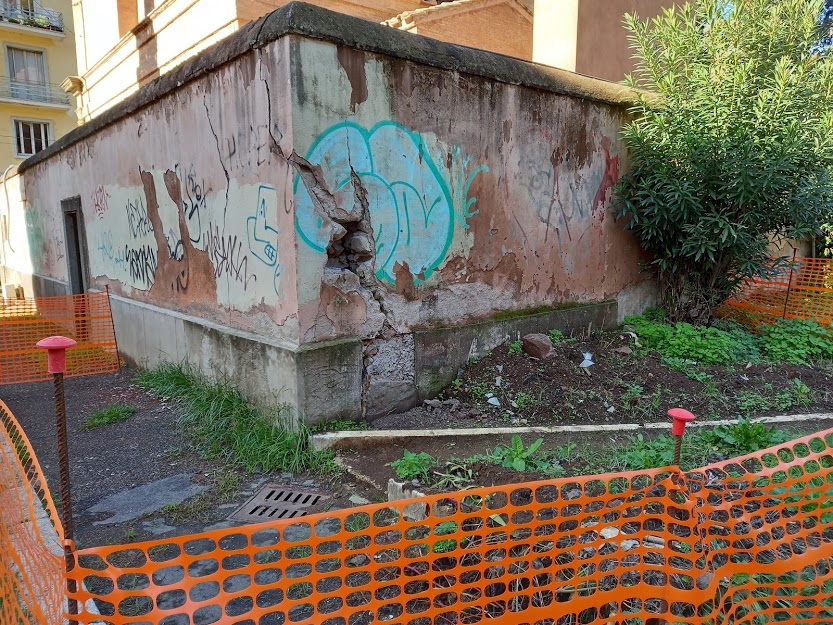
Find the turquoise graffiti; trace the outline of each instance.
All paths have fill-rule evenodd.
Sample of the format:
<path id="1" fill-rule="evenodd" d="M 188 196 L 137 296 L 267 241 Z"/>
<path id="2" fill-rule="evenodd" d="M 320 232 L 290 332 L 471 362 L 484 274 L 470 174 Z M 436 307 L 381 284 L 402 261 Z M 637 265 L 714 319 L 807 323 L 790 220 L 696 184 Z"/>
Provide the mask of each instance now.
<path id="1" fill-rule="evenodd" d="M 357 175 L 365 192 L 376 248 L 376 276 L 384 282 L 395 283 L 394 269 L 397 265 L 406 266 L 418 282 L 427 278 L 444 261 L 454 239 L 455 227 L 468 228 L 466 220 L 477 213 L 470 210 L 477 198 L 468 198 L 469 189 L 478 173 L 488 171 L 487 165 L 478 165 L 467 173 L 471 159 L 460 155 L 459 147 L 453 149 L 447 167 L 437 166 L 444 161 L 440 153 L 435 161 L 421 135 L 395 122 L 385 120 L 368 129 L 346 120 L 332 127 L 319 136 L 307 153 L 306 160 L 312 164 L 320 166 L 327 189 L 336 198 L 342 190 L 350 203 L 343 208 L 352 209 L 353 195 L 347 187 Z M 331 224 L 315 207 L 313 198 L 298 175 L 293 186 L 296 205 L 296 228 L 302 240 L 314 250 L 324 252 L 329 244 Z"/>
<path id="2" fill-rule="evenodd" d="M 249 250 L 257 259 L 268 267 L 275 267 L 273 283 L 275 292 L 279 294 L 280 265 L 278 261 L 278 230 L 268 225 L 270 207 L 277 212 L 277 192 L 275 188 L 265 185 L 261 185 L 258 190 L 258 197 L 255 214 L 247 219 L 247 229 Z"/>

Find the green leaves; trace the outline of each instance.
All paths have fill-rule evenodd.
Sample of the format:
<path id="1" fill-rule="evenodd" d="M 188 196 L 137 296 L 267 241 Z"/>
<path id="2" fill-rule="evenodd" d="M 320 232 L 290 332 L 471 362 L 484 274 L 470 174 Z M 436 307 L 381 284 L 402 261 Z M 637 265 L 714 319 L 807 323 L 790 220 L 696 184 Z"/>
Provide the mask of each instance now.
<path id="1" fill-rule="evenodd" d="M 634 119 L 623 128 L 622 137 L 630 152 L 632 167 L 617 183 L 618 213 L 653 257 L 652 263 L 663 283 L 665 300 L 672 319 L 693 318 L 692 310 L 702 316 L 725 298 L 741 280 L 757 272 L 768 259 L 768 242 L 772 236 L 806 237 L 819 232 L 823 224 L 833 222 L 833 115 L 833 61 L 830 54 L 818 54 L 820 0 L 745 0 L 727 5 L 723 0 L 701 0 L 664 11 L 656 18 L 643 23 L 634 14 L 625 17 L 637 63 L 628 84 L 659 94 L 659 99 L 643 98 L 631 109 Z"/>
<path id="2" fill-rule="evenodd" d="M 405 448 L 402 459 L 396 460 L 390 464 L 400 478 L 407 480 L 419 479 L 421 481 L 426 482 L 428 477 L 429 471 L 437 465 L 437 460 L 426 452 L 412 453 Z"/>

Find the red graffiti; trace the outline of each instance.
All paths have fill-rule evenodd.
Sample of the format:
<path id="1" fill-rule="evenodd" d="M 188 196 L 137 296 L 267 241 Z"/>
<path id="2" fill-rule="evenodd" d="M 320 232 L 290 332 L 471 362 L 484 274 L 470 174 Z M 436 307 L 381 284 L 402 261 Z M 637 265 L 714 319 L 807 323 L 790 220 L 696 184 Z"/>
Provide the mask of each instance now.
<path id="1" fill-rule="evenodd" d="M 609 192 L 617 181 L 619 174 L 619 156 L 611 156 L 610 152 L 611 142 L 609 138 L 603 137 L 601 142 L 601 146 L 605 156 L 605 160 L 603 174 L 593 202 L 593 213 L 600 208 L 602 212 L 601 219 L 603 222 L 605 203 Z"/>
<path id="2" fill-rule="evenodd" d="M 108 207 L 107 202 L 108 195 L 101 183 L 92 194 L 92 203 L 95 211 L 99 218 L 103 218 L 103 214 L 106 212 Z"/>

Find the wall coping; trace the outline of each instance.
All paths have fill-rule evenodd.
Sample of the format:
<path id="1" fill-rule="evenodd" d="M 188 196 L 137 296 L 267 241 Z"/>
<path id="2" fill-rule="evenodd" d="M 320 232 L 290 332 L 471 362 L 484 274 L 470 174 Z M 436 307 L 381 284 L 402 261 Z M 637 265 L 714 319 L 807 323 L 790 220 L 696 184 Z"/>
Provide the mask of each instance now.
<path id="1" fill-rule="evenodd" d="M 529 62 L 496 53 L 443 42 L 300 2 L 292 2 L 277 10 L 243 26 L 240 30 L 196 55 L 169 72 L 152 81 L 130 96 L 85 124 L 74 129 L 47 148 L 24 161 L 17 167 L 20 174 L 81 141 L 252 50 L 261 48 L 289 34 L 319 40 L 451 71 L 478 76 L 508 84 L 518 85 L 620 107 L 626 107 L 636 102 L 636 93 L 628 87 L 552 67 Z"/>

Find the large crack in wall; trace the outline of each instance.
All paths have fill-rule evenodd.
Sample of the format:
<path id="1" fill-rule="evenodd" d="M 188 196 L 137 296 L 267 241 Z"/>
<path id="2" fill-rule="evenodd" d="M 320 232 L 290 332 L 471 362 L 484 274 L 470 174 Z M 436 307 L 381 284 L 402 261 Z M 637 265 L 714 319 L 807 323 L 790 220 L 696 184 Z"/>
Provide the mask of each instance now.
<path id="1" fill-rule="evenodd" d="M 331 287 L 341 291 L 353 288 L 360 293 L 367 307 L 380 313 L 381 324 L 369 326 L 362 339 L 364 344 L 362 370 L 361 410 L 363 418 L 377 412 L 376 407 L 388 406 L 391 398 L 395 396 L 403 407 L 415 397 L 414 378 L 413 337 L 398 337 L 385 298 L 385 289 L 376 276 L 376 248 L 366 190 L 360 178 L 351 167 L 351 183 L 333 193 L 328 187 L 321 168 L 293 152 L 287 159 L 295 169 L 313 201 L 313 207 L 330 221 L 330 239 L 326 249 L 327 258 L 321 288 Z M 402 355 L 398 354 L 402 346 L 406 347 Z M 395 388 L 395 393 L 385 392 Z"/>

